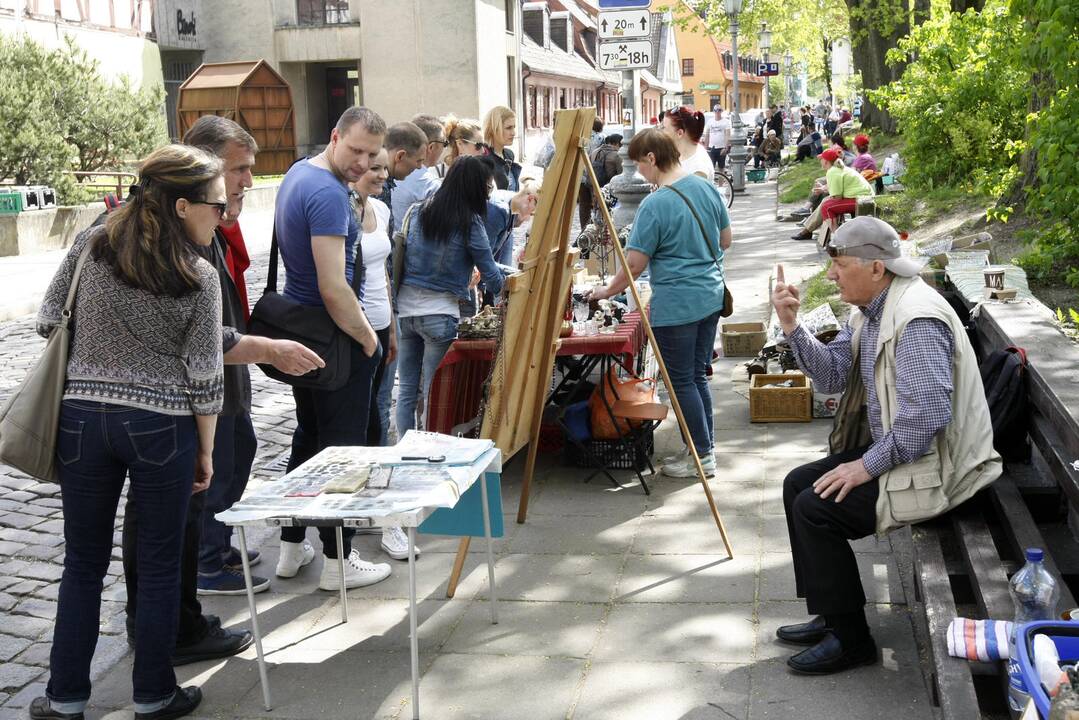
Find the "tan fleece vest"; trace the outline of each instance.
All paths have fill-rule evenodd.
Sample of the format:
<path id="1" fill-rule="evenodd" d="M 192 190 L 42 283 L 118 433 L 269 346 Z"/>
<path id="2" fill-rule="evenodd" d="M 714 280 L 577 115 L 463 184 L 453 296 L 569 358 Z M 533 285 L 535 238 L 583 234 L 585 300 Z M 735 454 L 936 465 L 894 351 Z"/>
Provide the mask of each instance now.
<path id="1" fill-rule="evenodd" d="M 889 431 L 898 409 L 896 390 L 896 344 L 910 320 L 923 317 L 940 320 L 948 326 L 954 338 L 952 413 L 951 423 L 938 432 L 925 455 L 910 463 L 897 466 L 879 478 L 880 488 L 876 508 L 878 534 L 906 524 L 930 519 L 960 504 L 999 477 L 1002 471 L 1002 460 L 992 447 L 993 431 L 975 354 L 957 315 L 941 296 L 919 278 L 895 278 L 892 283 L 882 312 L 874 372 L 874 378 L 884 432 Z M 864 408 L 866 394 L 860 377 L 858 354 L 864 316 L 856 310 L 851 318 L 853 362 L 848 386 L 841 401 L 830 442 L 833 453 L 870 443 Z"/>

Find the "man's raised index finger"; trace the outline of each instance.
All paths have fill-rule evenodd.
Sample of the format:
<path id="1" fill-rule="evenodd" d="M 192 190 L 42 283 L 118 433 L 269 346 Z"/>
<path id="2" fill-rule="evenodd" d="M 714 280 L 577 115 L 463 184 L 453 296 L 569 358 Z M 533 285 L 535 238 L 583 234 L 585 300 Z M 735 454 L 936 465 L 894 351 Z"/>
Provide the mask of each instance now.
<path id="1" fill-rule="evenodd" d="M 785 284 L 784 270 L 782 264 L 776 264 L 776 282 L 779 284 Z"/>

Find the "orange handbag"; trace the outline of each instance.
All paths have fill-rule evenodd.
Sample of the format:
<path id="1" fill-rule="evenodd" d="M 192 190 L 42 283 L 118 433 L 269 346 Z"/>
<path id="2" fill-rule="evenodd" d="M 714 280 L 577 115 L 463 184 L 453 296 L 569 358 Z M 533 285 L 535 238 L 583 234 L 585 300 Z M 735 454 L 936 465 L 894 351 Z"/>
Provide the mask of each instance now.
<path id="1" fill-rule="evenodd" d="M 617 421 L 608 411 L 607 406 L 613 406 L 616 401 L 624 401 L 636 404 L 656 402 L 656 383 L 651 379 L 631 377 L 624 379 L 618 377 L 618 366 L 612 366 L 589 399 L 589 406 L 593 439 L 612 440 L 628 435 L 631 426 L 635 427 L 639 423 L 631 421 Z"/>

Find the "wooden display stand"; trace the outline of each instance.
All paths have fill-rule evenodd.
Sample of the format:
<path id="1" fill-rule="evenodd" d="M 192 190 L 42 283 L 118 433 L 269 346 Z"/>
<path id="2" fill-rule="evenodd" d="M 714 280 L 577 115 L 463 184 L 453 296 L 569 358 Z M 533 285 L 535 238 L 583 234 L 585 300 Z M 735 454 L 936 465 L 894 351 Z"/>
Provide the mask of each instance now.
<path id="1" fill-rule="evenodd" d="M 480 437 L 492 439 L 507 460 L 527 443 L 529 447 L 517 517 L 518 524 L 525 522 L 538 445 L 541 418 L 547 395 L 566 300 L 578 251 L 569 248 L 569 236 L 582 172 L 588 173 L 595 198 L 602 197 L 601 188 L 587 156 L 587 145 L 595 112 L 589 108 L 555 112 L 555 155 L 546 172 L 530 238 L 520 272 L 507 280 L 508 303 L 502 338 L 492 373 Z M 654 353 L 683 437 L 691 437 L 646 313 L 642 312 L 642 323 Z M 687 443 L 728 556 L 734 558 L 733 550 L 693 443 Z M 470 538 L 465 536 L 461 541 L 447 588 L 447 597 L 453 597 L 468 553 Z M 611 214 L 604 203 L 599 203 L 611 238 L 618 237 Z M 620 267 L 628 267 L 622 246 L 616 241 L 612 243 Z M 644 307 L 635 283 L 631 281 L 628 288 L 636 307 Z"/>

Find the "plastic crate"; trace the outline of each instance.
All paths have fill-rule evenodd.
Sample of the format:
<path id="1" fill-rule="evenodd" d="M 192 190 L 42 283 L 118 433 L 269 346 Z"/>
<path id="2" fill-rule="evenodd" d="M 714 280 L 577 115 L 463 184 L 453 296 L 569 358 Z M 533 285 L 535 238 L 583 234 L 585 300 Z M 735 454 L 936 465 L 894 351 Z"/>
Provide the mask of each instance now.
<path id="1" fill-rule="evenodd" d="M 763 347 L 766 341 L 765 325 L 761 322 L 752 322 L 750 323 L 724 323 L 721 327 L 721 337 L 724 357 L 755 357 Z"/>
<path id="2" fill-rule="evenodd" d="M 0 215 L 17 214 L 23 210 L 23 202 L 21 193 L 9 192 L 0 192 Z"/>
<path id="3" fill-rule="evenodd" d="M 751 376 L 750 393 L 750 420 L 755 423 L 764 422 L 809 422 L 812 418 L 812 406 L 813 392 L 805 375 L 800 373 L 786 374 L 756 374 Z M 791 380 L 793 387 L 763 387 L 770 384 L 785 382 Z"/>
<path id="4" fill-rule="evenodd" d="M 759 168 L 757 169 L 751 169 L 746 171 L 747 181 L 756 183 L 764 182 L 767 175 L 767 169 L 763 168 Z"/>
<path id="5" fill-rule="evenodd" d="M 597 460 L 601 460 L 608 469 L 621 469 L 642 470 L 647 467 L 647 458 L 654 452 L 654 435 L 652 430 L 645 430 L 644 450 L 629 442 L 624 444 L 617 440 L 600 440 L 592 439 L 581 442 Z M 581 448 L 578 443 L 566 442 L 564 449 L 565 463 L 576 467 L 591 468 L 600 467 L 599 463 L 591 459 Z"/>
<path id="6" fill-rule="evenodd" d="M 1049 636 L 1056 646 L 1062 663 L 1072 664 L 1079 660 L 1079 622 L 1051 621 L 1038 621 L 1021 625 L 1017 632 L 1017 647 L 1020 670 L 1028 692 L 1033 700 L 1041 718 L 1045 719 L 1049 717 L 1051 701 L 1042 685 L 1031 655 L 1033 650 L 1034 636 L 1041 634 Z"/>

